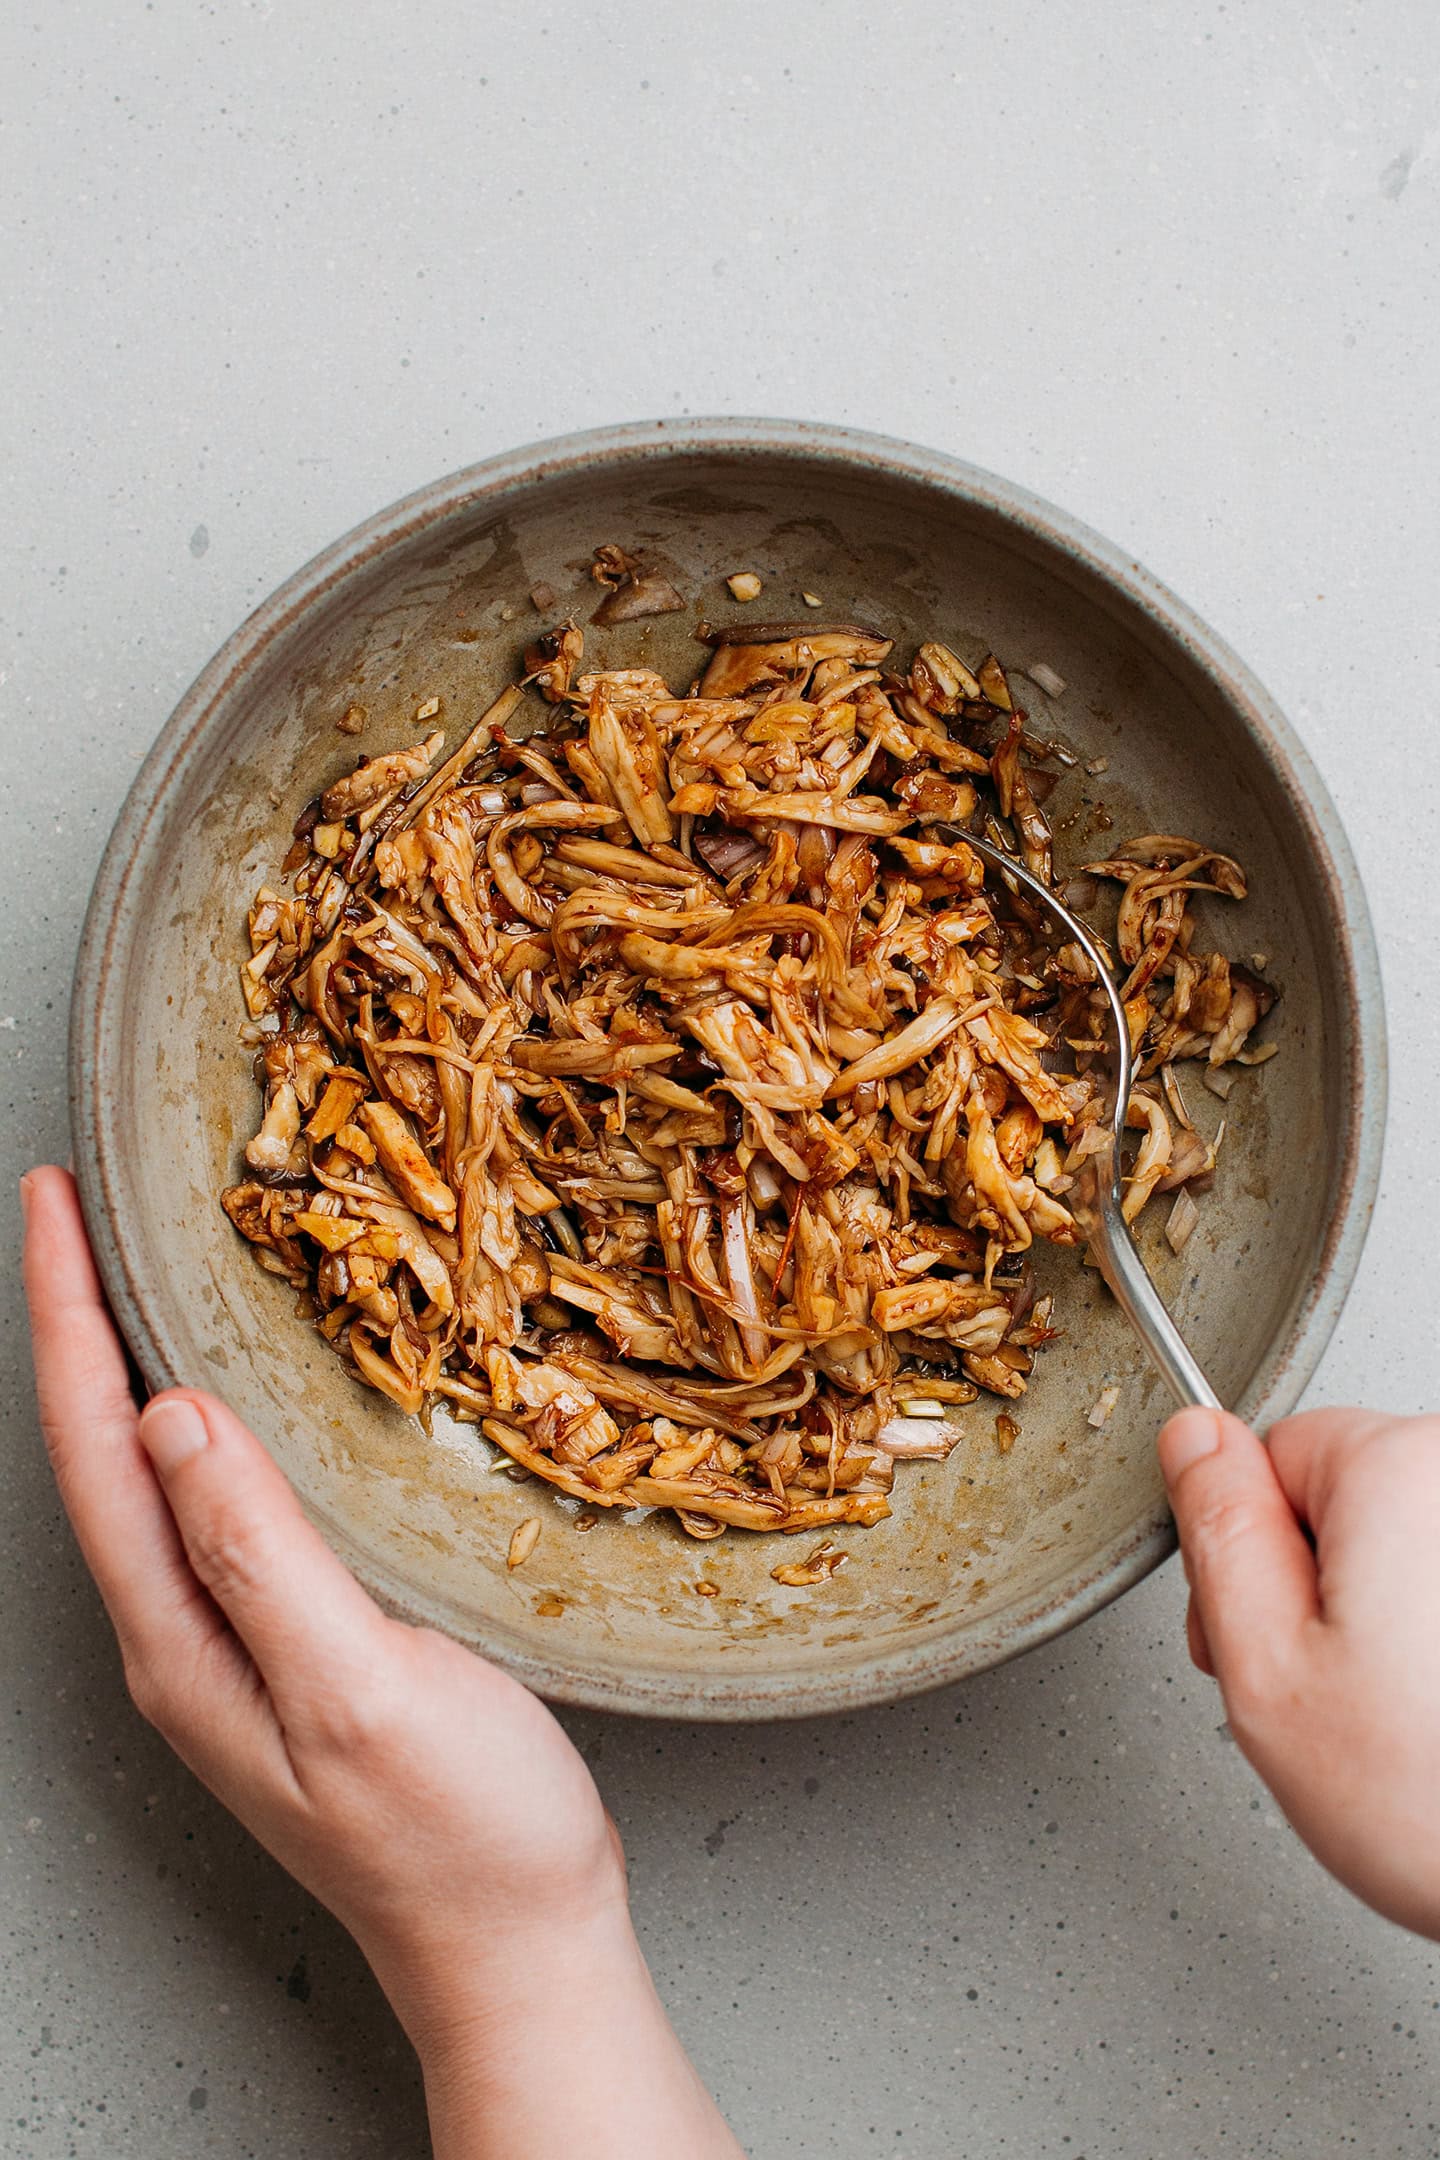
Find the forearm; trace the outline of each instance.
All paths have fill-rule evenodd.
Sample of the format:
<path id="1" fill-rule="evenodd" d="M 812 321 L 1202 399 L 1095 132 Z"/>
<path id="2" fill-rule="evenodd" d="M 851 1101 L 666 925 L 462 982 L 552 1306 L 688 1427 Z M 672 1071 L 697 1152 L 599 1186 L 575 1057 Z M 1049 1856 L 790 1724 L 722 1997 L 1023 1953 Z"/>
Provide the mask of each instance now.
<path id="1" fill-rule="evenodd" d="M 674 2155 L 676 2160 L 744 2160 L 741 2150 L 688 2060 L 658 1998 L 623 1910 L 545 1952 L 492 1988 L 486 2005 L 420 2047 L 435 2160 L 627 2160 L 643 2153 Z"/>

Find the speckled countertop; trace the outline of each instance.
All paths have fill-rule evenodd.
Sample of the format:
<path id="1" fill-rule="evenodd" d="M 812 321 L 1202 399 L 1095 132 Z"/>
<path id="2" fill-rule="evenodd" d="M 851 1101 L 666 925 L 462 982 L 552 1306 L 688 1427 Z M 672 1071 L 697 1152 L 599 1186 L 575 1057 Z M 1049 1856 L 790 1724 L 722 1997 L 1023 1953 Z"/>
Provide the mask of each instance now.
<path id="1" fill-rule="evenodd" d="M 249 606 L 324 541 L 423 479 L 509 444 L 609 419 L 702 410 L 816 415 L 929 441 L 1024 482 L 1130 547 L 1216 624 L 1278 693 L 1327 775 L 1369 882 L 1391 995 L 1394 1089 L 1387 1181 L 1359 1284 L 1311 1396 L 1416 1409 L 1439 1400 L 1431 1246 L 1413 1180 L 1433 1177 L 1434 949 L 1440 914 L 1395 841 L 1439 816 L 1436 479 L 1440 16 L 1407 0 L 1119 0 L 1105 8 L 802 0 L 661 12 L 500 5 L 52 0 L 5 16 L 3 653 L 5 936 L 0 951 L 0 1092 L 7 1231 L 18 1169 L 66 1149 L 62 1048 L 71 954 L 96 858 L 135 767 L 181 688 Z M 791 1728 L 705 1731 L 570 1718 L 626 1835 L 641 1928 L 663 1995 L 754 2156 L 1050 2156 L 1058 2160 L 1415 2160 L 1440 2154 L 1440 1958 L 1361 1912 L 1310 1864 L 1227 1738 L 1215 1692 L 1185 1665 L 1175 1567 L 1074 1636 L 991 1678 L 892 1711 Z M 3 1294 L 3 1895 L 0 2150 L 16 2158 L 422 2154 L 424 2113 L 406 2049 L 349 1942 L 208 1800 L 129 1709 L 97 1600 L 66 1536 L 39 1452 L 10 1236 Z"/>

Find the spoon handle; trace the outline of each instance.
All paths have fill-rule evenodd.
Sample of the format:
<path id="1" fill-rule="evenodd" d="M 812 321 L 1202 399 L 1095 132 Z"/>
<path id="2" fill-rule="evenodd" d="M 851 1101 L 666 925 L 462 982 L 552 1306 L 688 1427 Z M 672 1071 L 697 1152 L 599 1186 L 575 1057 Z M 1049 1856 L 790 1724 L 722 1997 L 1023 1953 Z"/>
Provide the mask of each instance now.
<path id="1" fill-rule="evenodd" d="M 1118 1208 L 1102 1210 L 1093 1226 L 1092 1248 L 1101 1273 L 1135 1331 L 1182 1407 L 1223 1408 L 1222 1404 L 1186 1344 L 1146 1270 L 1127 1227 L 1119 1217 Z"/>

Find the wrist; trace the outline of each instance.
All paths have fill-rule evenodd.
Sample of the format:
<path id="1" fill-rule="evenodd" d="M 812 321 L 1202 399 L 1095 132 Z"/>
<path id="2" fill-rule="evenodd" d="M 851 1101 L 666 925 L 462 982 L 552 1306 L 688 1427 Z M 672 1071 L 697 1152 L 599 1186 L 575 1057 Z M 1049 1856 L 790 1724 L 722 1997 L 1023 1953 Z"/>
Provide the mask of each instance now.
<path id="1" fill-rule="evenodd" d="M 422 2055 L 434 2160 L 554 2160 L 555 2154 L 584 2153 L 587 2160 L 634 2160 L 635 2154 L 685 2154 L 688 2160 L 744 2160 L 739 2148 L 681 2047 L 655 1993 L 626 1914 L 618 1912 L 554 1943 L 546 1957 L 532 1964 L 485 2019 L 451 2027 Z"/>
<path id="2" fill-rule="evenodd" d="M 522 1921 L 479 1920 L 446 1931 L 446 1938 L 389 1971 L 372 1959 L 423 2066 L 428 2084 L 470 2080 L 553 2041 L 558 2008 L 574 2001 L 617 2001 L 649 1986 L 648 1974 L 634 1936 L 623 1881 L 620 1886 L 559 1914 L 549 1907 Z"/>
<path id="3" fill-rule="evenodd" d="M 459 1988 L 446 2011 L 410 2031 L 421 2059 L 435 2160 L 551 2160 L 555 2153 L 582 2150 L 596 2160 L 631 2160 L 635 2152 L 664 2150 L 729 2157 L 736 2149 L 679 2046 L 656 1994 L 624 1905 L 559 1924 L 498 1960 L 486 1956 L 482 1971 Z"/>

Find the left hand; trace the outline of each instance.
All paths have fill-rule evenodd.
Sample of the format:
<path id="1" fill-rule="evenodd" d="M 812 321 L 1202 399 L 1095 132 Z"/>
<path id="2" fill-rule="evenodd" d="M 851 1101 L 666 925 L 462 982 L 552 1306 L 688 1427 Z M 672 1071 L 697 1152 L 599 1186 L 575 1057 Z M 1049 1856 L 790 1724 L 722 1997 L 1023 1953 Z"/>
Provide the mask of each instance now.
<path id="1" fill-rule="evenodd" d="M 648 2150 L 736 2156 L 736 2148 L 665 2021 L 629 1925 L 623 1854 L 587 1768 L 549 1712 L 519 1684 L 440 1634 L 386 1618 L 312 1529 L 271 1457 L 219 1400 L 190 1389 L 171 1390 L 138 1411 L 92 1261 L 71 1178 L 49 1167 L 27 1177 L 25 1267 L 42 1422 L 63 1501 L 114 1623 L 134 1701 L 202 1780 L 352 1931 L 423 2058 L 439 2152 L 620 2156 Z"/>

